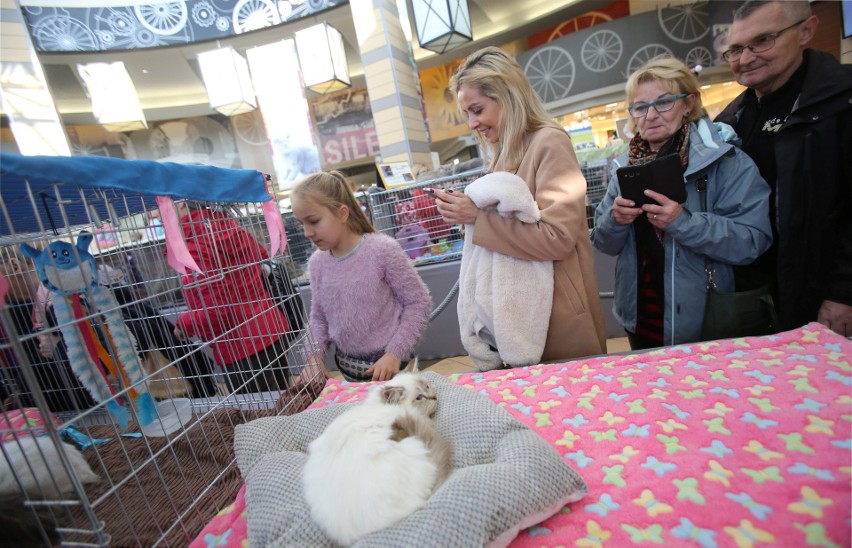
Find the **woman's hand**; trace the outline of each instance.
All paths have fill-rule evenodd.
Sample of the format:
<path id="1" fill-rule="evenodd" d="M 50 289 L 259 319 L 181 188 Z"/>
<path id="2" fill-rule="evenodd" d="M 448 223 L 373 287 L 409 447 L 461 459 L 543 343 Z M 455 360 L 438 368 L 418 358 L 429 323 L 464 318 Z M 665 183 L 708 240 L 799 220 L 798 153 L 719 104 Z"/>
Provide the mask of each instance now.
<path id="1" fill-rule="evenodd" d="M 631 224 L 635 221 L 637 217 L 643 213 L 642 209 L 635 207 L 635 203 L 631 200 L 626 199 L 620 196 L 617 196 L 614 201 L 612 209 L 612 215 L 614 219 L 618 224 L 625 225 Z"/>
<path id="2" fill-rule="evenodd" d="M 187 335 L 186 334 L 181 328 L 177 327 L 175 327 L 173 331 L 174 337 L 179 341 L 183 341 L 187 339 Z"/>
<path id="3" fill-rule="evenodd" d="M 651 204 L 646 204 L 641 208 L 646 214 L 651 225 L 660 230 L 664 230 L 666 226 L 672 222 L 682 212 L 682 206 L 678 203 L 666 197 L 665 195 L 646 189 L 643 193 L 657 202 L 661 205 Z"/>
<path id="4" fill-rule="evenodd" d="M 401 360 L 392 354 L 386 352 L 379 360 L 374 363 L 373 367 L 367 370 L 365 374 L 372 374 L 372 381 L 386 381 L 392 379 L 400 370 L 401 364 Z"/>
<path id="5" fill-rule="evenodd" d="M 463 193 L 456 191 L 447 191 L 439 189 L 435 189 L 436 206 L 444 221 L 448 224 L 472 224 L 475 222 L 479 209 L 468 196 Z"/>

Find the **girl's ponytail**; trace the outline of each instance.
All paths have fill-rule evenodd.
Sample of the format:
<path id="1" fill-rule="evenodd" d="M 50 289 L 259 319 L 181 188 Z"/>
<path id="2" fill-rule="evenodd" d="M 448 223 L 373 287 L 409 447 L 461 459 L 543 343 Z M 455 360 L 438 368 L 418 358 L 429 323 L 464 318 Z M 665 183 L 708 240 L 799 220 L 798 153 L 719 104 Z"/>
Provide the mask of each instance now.
<path id="1" fill-rule="evenodd" d="M 290 197 L 299 197 L 335 212 L 341 205 L 345 205 L 349 210 L 349 214 L 347 224 L 353 233 L 362 234 L 375 232 L 375 228 L 371 224 L 354 195 L 349 183 L 343 174 L 337 171 L 315 173 L 309 175 L 294 187 Z"/>

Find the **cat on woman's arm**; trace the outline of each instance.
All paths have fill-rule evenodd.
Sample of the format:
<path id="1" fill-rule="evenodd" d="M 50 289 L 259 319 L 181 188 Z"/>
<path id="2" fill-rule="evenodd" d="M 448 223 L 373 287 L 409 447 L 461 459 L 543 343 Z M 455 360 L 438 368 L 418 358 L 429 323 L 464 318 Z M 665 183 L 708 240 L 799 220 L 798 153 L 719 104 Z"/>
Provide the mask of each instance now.
<path id="1" fill-rule="evenodd" d="M 365 401 L 336 418 L 310 445 L 303 480 L 305 496 L 313 518 L 334 541 L 348 546 L 366 535 L 393 525 L 423 506 L 451 473 L 451 447 L 434 426 L 432 418 L 438 406 L 435 390 L 417 372 L 417 360 L 413 359 L 402 372 L 383 385 L 372 390 Z"/>

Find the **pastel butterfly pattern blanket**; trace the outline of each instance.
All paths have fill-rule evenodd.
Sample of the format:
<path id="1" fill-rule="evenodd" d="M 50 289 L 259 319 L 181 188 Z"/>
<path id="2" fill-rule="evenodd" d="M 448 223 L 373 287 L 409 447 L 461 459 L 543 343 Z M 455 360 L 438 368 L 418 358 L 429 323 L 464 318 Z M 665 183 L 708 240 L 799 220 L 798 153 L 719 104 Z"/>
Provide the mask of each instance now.
<path id="1" fill-rule="evenodd" d="M 550 442 L 587 481 L 590 492 L 583 500 L 566 506 L 560 513 L 520 533 L 512 546 L 619 546 L 642 544 L 717 546 L 849 546 L 852 498 L 852 342 L 815 323 L 780 335 L 682 345 L 645 353 L 451 376 L 450 380 L 485 395 Z M 224 513 L 210 522 L 192 546 L 239 545 L 244 539 L 244 511 L 238 498 L 239 515 Z M 314 406 L 362 400 L 367 386 L 330 381 Z"/>

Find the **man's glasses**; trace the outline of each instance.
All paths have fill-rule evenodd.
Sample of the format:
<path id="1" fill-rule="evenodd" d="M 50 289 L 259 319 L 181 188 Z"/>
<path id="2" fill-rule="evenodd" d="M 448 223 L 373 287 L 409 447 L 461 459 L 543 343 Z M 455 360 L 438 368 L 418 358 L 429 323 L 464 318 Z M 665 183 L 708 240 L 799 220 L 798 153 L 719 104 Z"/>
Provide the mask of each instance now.
<path id="1" fill-rule="evenodd" d="M 793 24 L 776 32 L 759 36 L 753 40 L 751 44 L 745 46 L 737 45 L 732 46 L 721 55 L 726 62 L 738 61 L 746 48 L 753 53 L 761 53 L 767 51 L 773 47 L 777 38 L 784 32 L 804 23 L 807 19 L 803 19 Z"/>
<path id="2" fill-rule="evenodd" d="M 627 109 L 630 115 L 634 118 L 642 118 L 646 116 L 650 108 L 652 107 L 659 113 L 667 112 L 673 108 L 677 100 L 683 98 L 687 97 L 691 94 L 677 94 L 675 95 L 668 95 L 661 97 L 654 101 L 650 102 L 641 102 L 631 104 Z"/>

